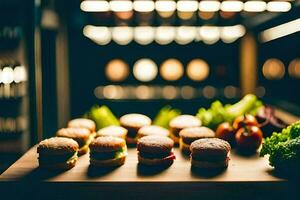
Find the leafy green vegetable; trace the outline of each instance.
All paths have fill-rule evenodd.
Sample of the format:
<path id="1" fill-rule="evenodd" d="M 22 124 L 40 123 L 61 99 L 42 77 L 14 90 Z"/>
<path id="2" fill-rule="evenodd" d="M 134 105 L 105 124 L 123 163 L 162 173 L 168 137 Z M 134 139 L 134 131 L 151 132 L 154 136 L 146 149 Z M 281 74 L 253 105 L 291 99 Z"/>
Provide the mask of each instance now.
<path id="1" fill-rule="evenodd" d="M 169 122 L 174 118 L 180 115 L 181 113 L 181 111 L 177 109 L 172 109 L 172 107 L 168 105 L 164 107 L 163 107 L 158 113 L 155 118 L 153 124 L 156 125 L 166 128 L 169 128 Z"/>
<path id="2" fill-rule="evenodd" d="M 223 122 L 233 122 L 234 119 L 239 116 L 246 114 L 250 114 L 255 115 L 257 112 L 262 106 L 262 102 L 258 100 L 256 96 L 252 94 L 247 94 L 243 99 L 236 103 L 232 105 L 226 105 L 224 106 L 220 101 L 216 101 L 212 103 L 210 108 L 209 109 L 201 108 L 199 109 L 197 114 L 196 116 L 202 121 L 203 125 L 209 127 L 213 129 L 216 129 L 218 125 L 222 123 Z"/>
<path id="3" fill-rule="evenodd" d="M 103 106 L 99 107 L 98 105 L 94 105 L 84 116 L 84 117 L 88 118 L 96 122 L 97 130 L 111 125 L 119 125 L 119 121 L 118 120 L 112 112 L 107 106 Z"/>
<path id="4" fill-rule="evenodd" d="M 269 159 L 270 165 L 276 167 L 274 168 L 280 169 L 286 171 L 294 171 L 300 169 L 300 120 L 284 129 L 279 133 L 274 132 L 271 137 L 265 139 L 260 153 L 260 156 L 269 155 Z"/>

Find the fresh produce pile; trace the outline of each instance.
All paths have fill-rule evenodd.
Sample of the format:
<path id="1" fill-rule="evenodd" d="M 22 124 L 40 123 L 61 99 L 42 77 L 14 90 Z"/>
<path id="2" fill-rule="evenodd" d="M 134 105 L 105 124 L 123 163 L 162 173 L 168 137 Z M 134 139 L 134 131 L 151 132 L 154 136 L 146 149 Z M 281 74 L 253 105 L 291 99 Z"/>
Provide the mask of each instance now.
<path id="1" fill-rule="evenodd" d="M 157 125 L 165 128 L 169 128 L 169 122 L 174 118 L 180 115 L 181 113 L 181 111 L 177 109 L 172 109 L 172 107 L 168 105 L 164 107 L 158 112 L 158 113 L 155 118 L 153 122 L 154 125 Z"/>
<path id="2" fill-rule="evenodd" d="M 86 114 L 85 112 L 84 117 L 93 120 L 96 124 L 96 126 L 97 130 L 112 125 L 120 125 L 119 121 L 109 108 L 107 106 L 103 106 L 99 107 L 98 105 L 94 105 Z"/>
<path id="3" fill-rule="evenodd" d="M 298 172 L 300 168 L 300 120 L 284 129 L 280 132 L 274 132 L 271 137 L 267 138 L 264 140 L 260 154 L 262 156 L 269 155 L 269 159 L 270 165 L 274 166 L 278 170 L 288 172 Z"/>
<path id="4" fill-rule="evenodd" d="M 218 126 L 219 125 L 224 122 L 228 122 L 233 123 L 234 119 L 245 114 L 249 114 L 256 115 L 256 114 L 260 108 L 262 108 L 263 104 L 262 103 L 256 96 L 252 94 L 248 94 L 242 99 L 238 102 L 232 105 L 223 105 L 220 101 L 216 101 L 212 103 L 210 109 L 200 108 L 196 116 L 202 121 L 203 126 L 206 126 L 212 129 L 216 130 Z"/>

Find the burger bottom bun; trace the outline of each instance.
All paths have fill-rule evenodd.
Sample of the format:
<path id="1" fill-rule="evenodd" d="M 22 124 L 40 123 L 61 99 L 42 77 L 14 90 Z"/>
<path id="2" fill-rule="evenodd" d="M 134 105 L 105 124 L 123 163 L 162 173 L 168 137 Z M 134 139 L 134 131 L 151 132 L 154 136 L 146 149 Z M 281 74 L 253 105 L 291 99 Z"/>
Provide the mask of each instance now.
<path id="1" fill-rule="evenodd" d="M 180 149 L 184 154 L 189 155 L 190 155 L 191 151 L 190 153 L 190 145 L 184 143 L 180 137 L 179 144 Z"/>
<path id="2" fill-rule="evenodd" d="M 92 159 L 91 157 L 90 161 L 90 165 L 96 167 L 109 167 L 120 166 L 124 164 L 126 159 L 126 156 L 123 157 L 114 159 L 104 160 L 100 160 Z"/>
<path id="3" fill-rule="evenodd" d="M 74 167 L 76 164 L 78 158 L 74 159 L 71 159 L 73 160 L 64 163 L 48 164 L 40 163 L 39 161 L 39 167 L 46 169 L 53 170 L 68 170 Z"/>
<path id="4" fill-rule="evenodd" d="M 138 154 L 138 160 L 140 164 L 151 166 L 155 166 L 159 165 L 160 166 L 162 165 L 167 166 L 172 164 L 174 160 L 172 159 L 150 159 L 142 157 Z"/>
<path id="5" fill-rule="evenodd" d="M 196 160 L 192 159 L 191 162 L 192 166 L 194 167 L 206 169 L 218 169 L 227 168 L 228 166 L 229 158 L 225 159 L 227 160 L 217 162 L 201 161 Z"/>

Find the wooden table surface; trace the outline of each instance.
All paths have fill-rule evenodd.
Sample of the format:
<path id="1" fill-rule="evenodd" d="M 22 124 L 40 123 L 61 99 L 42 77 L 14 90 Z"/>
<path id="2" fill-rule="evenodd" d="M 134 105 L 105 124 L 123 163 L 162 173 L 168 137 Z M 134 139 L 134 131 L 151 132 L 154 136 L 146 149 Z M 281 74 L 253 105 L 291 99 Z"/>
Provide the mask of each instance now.
<path id="1" fill-rule="evenodd" d="M 61 172 L 51 172 L 38 168 L 36 146 L 30 149 L 30 150 L 0 176 L 0 192 L 2 196 L 11 198 L 19 199 L 25 196 L 34 199 L 65 199 L 66 195 L 73 199 L 94 199 L 98 197 L 113 199 L 151 199 L 155 198 L 162 199 L 191 199 L 195 198 L 226 199 L 282 199 L 282 197 L 293 196 L 298 190 L 294 188 L 299 184 L 285 178 L 276 175 L 272 167 L 269 166 L 267 157 L 261 158 L 257 154 L 249 156 L 240 155 L 232 151 L 228 169 L 217 172 L 213 171 L 193 170 L 191 168 L 189 158 L 182 155 L 179 149 L 175 148 L 176 161 L 169 168 L 159 168 L 147 167 L 138 165 L 137 158 L 137 153 L 135 148 L 129 148 L 126 162 L 123 166 L 112 169 L 94 169 L 89 167 L 89 155 L 87 154 L 80 157 L 75 167 L 69 171 Z M 282 111 L 278 111 L 284 117 L 292 122 L 298 119 L 287 114 Z M 12 192 L 12 188 L 17 192 Z"/>

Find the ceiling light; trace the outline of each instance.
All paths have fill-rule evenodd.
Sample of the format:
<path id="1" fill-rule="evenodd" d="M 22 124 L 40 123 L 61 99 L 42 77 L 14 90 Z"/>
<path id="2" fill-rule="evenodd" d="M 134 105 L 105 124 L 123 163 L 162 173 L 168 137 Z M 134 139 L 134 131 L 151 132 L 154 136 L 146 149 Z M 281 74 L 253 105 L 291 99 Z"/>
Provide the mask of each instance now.
<path id="1" fill-rule="evenodd" d="M 117 44 L 122 45 L 126 45 L 130 43 L 133 39 L 133 28 L 131 27 L 124 26 L 122 27 L 116 27 L 112 28 L 112 38 Z"/>
<path id="2" fill-rule="evenodd" d="M 300 59 L 294 59 L 296 60 L 291 61 L 290 65 L 289 63 L 288 71 L 290 76 L 296 78 L 300 78 Z"/>
<path id="3" fill-rule="evenodd" d="M 220 31 L 218 27 L 212 26 L 203 26 L 199 28 L 199 34 L 204 43 L 209 44 L 213 44 L 217 42 L 219 40 L 220 36 Z"/>
<path id="4" fill-rule="evenodd" d="M 196 27 L 192 26 L 181 26 L 177 28 L 175 41 L 179 44 L 184 45 L 189 43 L 193 41 L 196 37 Z"/>
<path id="5" fill-rule="evenodd" d="M 109 2 L 110 4 L 110 9 L 115 12 L 125 12 L 132 11 L 133 9 L 133 5 L 132 1 L 126 0 L 113 0 Z"/>
<path id="6" fill-rule="evenodd" d="M 175 27 L 169 26 L 160 26 L 156 28 L 155 40 L 158 44 L 163 45 L 169 44 L 170 43 L 174 40 L 175 36 Z"/>
<path id="7" fill-rule="evenodd" d="M 133 73 L 136 79 L 141 81 L 146 82 L 153 80 L 157 75 L 158 71 L 157 66 L 152 60 L 143 58 L 143 59 L 138 60 L 134 65 L 133 68 Z"/>
<path id="8" fill-rule="evenodd" d="M 204 60 L 200 59 L 193 59 L 187 66 L 187 74 L 190 79 L 194 81 L 202 81 L 206 79 L 208 77 L 209 73 L 209 66 Z"/>
<path id="9" fill-rule="evenodd" d="M 82 1 L 80 5 L 80 9 L 86 12 L 106 12 L 110 10 L 109 3 L 106 1 L 93 1 L 87 0 L 89 1 Z"/>
<path id="10" fill-rule="evenodd" d="M 267 6 L 267 10 L 270 12 L 288 12 L 291 8 L 292 7 L 290 2 L 284 1 L 272 1 L 268 2 Z"/>
<path id="11" fill-rule="evenodd" d="M 177 10 L 183 12 L 195 12 L 198 8 L 198 1 L 190 0 L 179 0 L 177 3 Z"/>
<path id="12" fill-rule="evenodd" d="M 260 34 L 261 39 L 263 42 L 267 42 L 272 40 L 286 36 L 300 31 L 300 18 L 295 20 L 294 20 L 277 26 L 266 30 L 264 31 Z"/>
<path id="13" fill-rule="evenodd" d="M 243 7 L 243 2 L 234 0 L 229 0 L 227 1 L 223 1 L 221 4 L 221 5 L 220 9 L 225 12 L 238 12 L 242 11 Z"/>
<path id="14" fill-rule="evenodd" d="M 111 33 L 109 28 L 108 27 L 104 27 L 98 26 L 100 27 L 89 25 L 88 25 L 84 27 L 83 32 L 84 36 L 88 37 L 89 38 L 95 42 L 100 45 L 104 45 L 108 44 L 111 40 Z"/>
<path id="15" fill-rule="evenodd" d="M 169 59 L 163 62 L 160 68 L 160 74 L 162 77 L 164 79 L 168 81 L 175 81 L 179 79 L 183 76 L 184 72 L 184 69 L 182 64 L 179 60 L 175 59 L 171 58 L 173 59 Z"/>
<path id="16" fill-rule="evenodd" d="M 27 74 L 26 70 L 24 66 L 18 66 L 14 68 L 14 82 L 18 83 L 21 82 L 26 81 L 27 79 Z"/>
<path id="17" fill-rule="evenodd" d="M 107 78 L 112 81 L 118 82 L 123 81 L 128 77 L 129 73 L 129 68 L 127 64 L 122 60 L 118 59 L 113 59 L 115 60 L 112 60 L 106 65 L 105 72 Z"/>
<path id="18" fill-rule="evenodd" d="M 236 25 L 232 26 L 228 26 L 222 27 L 220 29 L 220 38 L 221 38 L 223 42 L 227 43 L 231 43 L 235 41 L 239 38 L 243 36 L 244 35 L 246 31 L 244 26 L 242 25 Z"/>
<path id="19" fill-rule="evenodd" d="M 266 2 L 262 1 L 258 1 L 254 0 L 252 1 L 248 1 L 244 3 L 244 11 L 251 12 L 262 12 L 266 10 L 266 6 L 267 6 Z"/>
<path id="20" fill-rule="evenodd" d="M 283 78 L 285 74 L 285 67 L 283 63 L 279 59 L 271 58 L 266 61 L 263 66 L 262 71 L 265 78 L 271 80 L 278 80 Z"/>
<path id="21" fill-rule="evenodd" d="M 133 2 L 133 9 L 138 12 L 152 12 L 154 10 L 155 6 L 154 2 L 150 0 L 137 0 Z"/>
<path id="22" fill-rule="evenodd" d="M 155 2 L 155 9 L 159 12 L 172 12 L 176 10 L 176 3 L 175 1 L 165 0 L 159 0 Z"/>
<path id="23" fill-rule="evenodd" d="M 155 29 L 153 27 L 147 26 L 142 26 L 138 27 L 135 27 L 134 30 L 134 38 L 136 42 L 142 45 L 146 45 L 151 43 L 152 42 L 153 42 L 155 35 Z"/>
<path id="24" fill-rule="evenodd" d="M 199 4 L 199 10 L 203 12 L 215 12 L 219 11 L 220 7 L 220 4 L 222 4 L 218 1 L 213 1 L 215 0 L 209 1 L 210 0 L 206 0 L 204 1 L 200 1 Z"/>

